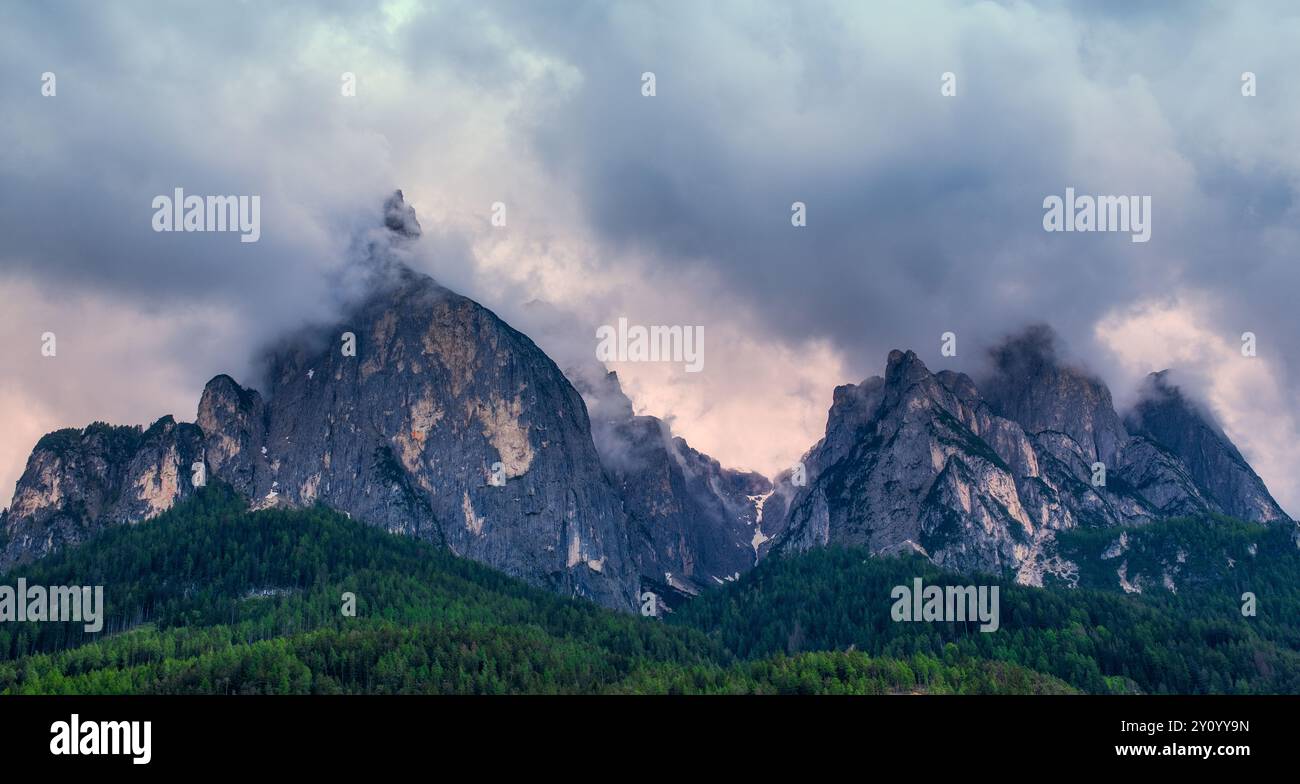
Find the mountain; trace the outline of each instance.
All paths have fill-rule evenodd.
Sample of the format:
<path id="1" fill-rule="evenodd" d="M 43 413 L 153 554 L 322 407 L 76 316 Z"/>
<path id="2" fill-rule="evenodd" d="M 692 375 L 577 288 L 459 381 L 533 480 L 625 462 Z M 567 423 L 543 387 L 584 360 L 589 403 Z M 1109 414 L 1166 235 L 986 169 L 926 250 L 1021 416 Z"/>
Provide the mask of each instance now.
<path id="1" fill-rule="evenodd" d="M 146 429 L 95 423 L 83 429 L 62 429 L 39 439 L 17 484 L 10 508 L 0 515 L 0 570 L 18 562 L 28 562 L 66 546 L 76 545 L 106 526 L 137 521 L 166 510 L 179 500 L 192 495 L 191 466 L 203 453 L 203 433 L 192 424 L 178 423 L 166 415 Z"/>
<path id="2" fill-rule="evenodd" d="M 1038 530 L 1019 502 L 1010 466 L 959 419 L 976 415 L 939 378 L 929 372 L 913 352 L 891 352 L 884 379 L 864 381 L 864 389 L 838 390 L 825 440 L 812 451 L 808 468 L 813 477 L 806 489 L 793 500 L 786 528 L 774 548 L 800 550 L 832 543 L 865 547 L 875 552 L 917 551 L 953 568 L 998 571 L 1020 565 Z"/>
<path id="3" fill-rule="evenodd" d="M 267 353 L 264 389 L 245 387 L 224 373 L 207 382 L 192 425 L 164 418 L 146 430 L 101 425 L 49 434 L 34 449 L 10 508 L 0 519 L 0 570 L 86 540 L 104 527 L 148 519 L 193 494 L 194 465 L 250 500 L 253 508 L 326 506 L 389 531 L 425 540 L 550 590 L 624 610 L 640 609 L 643 586 L 668 604 L 752 568 L 755 501 L 770 485 L 760 475 L 730 471 L 672 436 L 664 422 L 634 415 L 613 374 L 594 385 L 598 440 L 582 396 L 543 350 L 487 309 L 404 266 L 401 253 L 422 235 L 419 222 L 399 190 L 383 206 L 383 230 L 367 236 L 360 276 L 367 294 L 347 307 L 343 321 L 288 336 Z"/>
<path id="4" fill-rule="evenodd" d="M 1044 325 L 1035 325 L 1012 337 L 990 352 L 994 373 L 979 385 L 992 410 L 998 415 L 1019 424 L 1028 433 L 1054 432 L 1068 436 L 1073 450 L 1090 463 L 1097 461 L 1113 466 L 1118 464 L 1120 452 L 1128 439 L 1120 416 L 1114 409 L 1110 392 L 1100 380 L 1062 362 L 1057 358 L 1054 334 Z"/>
<path id="5" fill-rule="evenodd" d="M 332 334 L 354 333 L 357 343 L 356 356 L 347 356 L 334 344 L 315 350 L 298 345 L 274 353 L 267 400 L 219 375 L 205 388 L 197 415 L 214 477 L 227 478 L 258 506 L 323 504 L 389 530 L 440 543 L 454 552 L 564 593 L 586 597 L 608 606 L 632 607 L 635 590 L 620 501 L 603 477 L 582 400 L 558 368 L 529 339 L 474 302 L 442 288 L 428 278 L 401 269 L 392 285 L 371 295 Z"/>
<path id="6" fill-rule="evenodd" d="M 372 244 L 369 256 L 370 294 L 348 310 L 344 322 L 286 340 L 269 355 L 265 395 L 219 375 L 204 388 L 195 425 L 157 424 L 142 436 L 131 431 L 66 431 L 43 440 L 29 462 L 3 526 L 9 537 L 0 566 L 28 561 L 63 544 L 78 542 L 105 525 L 143 520 L 191 493 L 190 461 L 205 460 L 209 478 L 226 481 L 258 508 L 323 504 L 390 531 L 424 539 L 552 590 L 624 609 L 635 608 L 638 582 L 629 547 L 621 500 L 604 476 L 582 399 L 555 364 L 534 343 L 481 306 L 404 267 L 392 250 L 420 236 L 418 222 L 398 191 L 385 206 L 386 235 Z"/>
<path id="7" fill-rule="evenodd" d="M 795 552 L 833 544 L 864 547 L 875 553 L 916 552 L 951 570 L 1014 574 L 1022 584 L 1041 585 L 1045 579 L 1077 582 L 1079 564 L 1061 556 L 1056 542 L 1058 531 L 1137 526 L 1176 516 L 1226 514 L 1261 522 L 1287 519 L 1259 479 L 1206 414 L 1157 378 L 1154 391 L 1136 408 L 1127 427 L 1103 382 L 1057 358 L 1051 330 L 1035 326 L 992 352 L 992 372 L 978 383 L 967 375 L 948 371 L 932 373 L 913 352 L 891 351 L 884 376 L 836 389 L 824 438 L 805 455 L 806 486 L 794 487 L 788 475 L 777 479 L 778 508 L 786 508 L 770 551 Z"/>
<path id="8" fill-rule="evenodd" d="M 0 523 L 0 569 L 26 564 L 110 527 L 150 519 L 191 496 L 203 480 L 225 482 L 258 509 L 323 505 L 385 530 L 424 540 L 549 590 L 623 610 L 645 610 L 644 591 L 655 593 L 655 615 L 740 576 L 762 558 L 833 545 L 859 546 L 875 554 L 916 553 L 955 571 L 1009 574 L 1022 584 L 1077 583 L 1083 564 L 1061 552 L 1057 534 L 1078 529 L 1119 531 L 1176 517 L 1225 515 L 1260 523 L 1287 519 L 1256 474 L 1210 416 L 1161 373 L 1151 377 L 1139 405 L 1122 418 L 1103 382 L 1058 357 L 1051 330 L 1033 326 L 991 352 L 990 372 L 978 380 L 946 369 L 935 374 L 911 351 L 891 351 L 883 376 L 836 388 L 824 435 L 797 467 L 774 478 L 725 468 L 678 437 L 657 417 L 636 414 L 616 375 L 592 363 L 563 372 L 533 341 L 478 304 L 411 270 L 402 260 L 422 228 L 399 190 L 384 203 L 381 227 L 363 237 L 363 263 L 348 272 L 363 283 L 338 322 L 286 336 L 268 351 L 260 391 L 218 374 L 203 389 L 193 425 L 164 417 L 147 428 L 97 425 L 55 432 L 39 440 Z"/>
<path id="9" fill-rule="evenodd" d="M 1169 370 L 1149 375 L 1140 401 L 1126 420 L 1129 430 L 1164 448 L 1185 466 L 1192 482 L 1202 491 L 1206 505 L 1212 510 L 1241 519 L 1266 522 L 1288 518 L 1270 495 L 1263 482 L 1220 428 L 1210 413 L 1187 397 L 1170 379 Z"/>
<path id="10" fill-rule="evenodd" d="M 755 564 L 762 499 L 771 491 L 772 483 L 760 474 L 724 469 L 717 461 L 691 448 L 684 439 L 673 437 L 667 424 L 654 416 L 634 415 L 631 401 L 623 392 L 616 373 L 594 369 L 570 370 L 569 374 L 587 401 L 595 443 L 611 480 L 621 495 L 628 518 L 630 537 L 643 586 L 672 605 L 676 596 L 691 595 L 737 577 Z"/>

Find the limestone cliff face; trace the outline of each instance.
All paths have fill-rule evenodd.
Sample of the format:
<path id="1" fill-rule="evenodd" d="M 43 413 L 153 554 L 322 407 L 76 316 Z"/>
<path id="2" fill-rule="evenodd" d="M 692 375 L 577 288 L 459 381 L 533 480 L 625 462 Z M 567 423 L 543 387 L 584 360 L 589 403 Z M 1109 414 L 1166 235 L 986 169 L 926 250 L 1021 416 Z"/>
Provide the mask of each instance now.
<path id="1" fill-rule="evenodd" d="M 483 307 L 407 270 L 399 270 L 394 280 L 355 309 L 348 321 L 324 332 L 320 342 L 294 342 L 273 353 L 266 399 L 221 375 L 207 385 L 198 411 L 214 476 L 228 481 L 252 500 L 254 507 L 326 505 L 393 532 L 436 541 L 457 553 L 566 594 L 586 597 L 608 606 L 631 608 L 637 586 L 620 499 L 604 477 L 581 398 L 557 367 L 534 344 Z M 345 349 L 355 336 L 355 356 Z"/>
<path id="2" fill-rule="evenodd" d="M 266 441 L 266 408 L 259 393 L 242 388 L 230 377 L 224 374 L 211 379 L 203 392 L 198 408 L 196 424 L 205 434 L 206 459 L 209 467 L 242 494 L 251 495 L 259 484 L 257 469 L 266 465 L 264 461 L 251 459 L 251 455 L 259 451 Z"/>
<path id="3" fill-rule="evenodd" d="M 807 456 L 808 484 L 794 494 L 783 529 L 773 546 L 776 551 L 834 544 L 860 545 L 881 553 L 909 550 L 926 553 L 935 562 L 958 569 L 1013 570 L 1026 560 L 1038 535 L 1038 527 L 1019 500 L 1013 467 L 969 428 L 973 425 L 1006 442 L 1008 456 L 1022 457 L 1024 435 L 1015 431 L 994 435 L 999 427 L 977 403 L 962 379 L 947 379 L 959 395 L 926 368 L 913 352 L 891 351 L 884 379 L 870 379 L 857 388 L 838 390 L 825 437 Z"/>
<path id="4" fill-rule="evenodd" d="M 996 373 L 981 385 L 981 390 L 997 415 L 1018 423 L 1029 433 L 1052 431 L 1068 435 L 1089 462 L 1098 461 L 1114 467 L 1118 462 L 1118 456 L 1128 439 L 1121 418 L 1114 408 L 1109 390 L 1101 381 L 1056 359 L 1051 330 L 1043 326 L 1036 326 L 1011 339 L 992 353 Z"/>
<path id="5" fill-rule="evenodd" d="M 3 545 L 0 549 L 0 571 L 29 562 L 62 547 L 77 544 L 109 525 L 133 522 L 158 514 L 194 492 L 192 466 L 203 459 L 203 435 L 197 426 L 175 422 L 170 416 L 161 418 L 148 428 L 114 427 L 99 422 L 83 429 L 64 429 L 45 436 L 35 446 L 17 486 L 10 507 L 0 519 Z"/>

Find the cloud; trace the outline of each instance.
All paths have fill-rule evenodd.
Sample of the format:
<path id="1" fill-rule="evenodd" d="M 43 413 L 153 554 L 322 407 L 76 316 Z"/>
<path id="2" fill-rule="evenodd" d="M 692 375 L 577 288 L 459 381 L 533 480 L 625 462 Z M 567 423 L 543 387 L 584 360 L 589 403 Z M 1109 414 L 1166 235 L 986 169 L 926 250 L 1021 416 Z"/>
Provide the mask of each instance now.
<path id="1" fill-rule="evenodd" d="M 59 300 L 95 302 L 108 315 L 157 330 L 160 347 L 135 361 L 185 383 L 240 366 L 258 345 L 299 324 L 331 318 L 355 236 L 374 223 L 382 198 L 400 186 L 426 231 L 412 255 L 417 266 L 525 327 L 524 303 L 543 299 L 569 312 L 571 326 L 538 339 L 546 350 L 580 352 L 596 326 L 626 316 L 636 323 L 705 325 L 709 363 L 697 379 L 641 364 L 619 369 L 639 409 L 672 419 L 675 431 L 725 463 L 767 470 L 799 455 L 820 433 L 832 386 L 879 372 L 889 348 L 912 347 L 933 367 L 976 371 L 985 348 L 1027 323 L 1046 322 L 1123 397 L 1134 360 L 1117 359 L 1098 326 L 1119 313 L 1181 293 L 1199 299 L 1193 334 L 1228 339 L 1250 328 L 1269 349 L 1270 392 L 1258 418 L 1228 429 L 1281 497 L 1300 459 L 1243 431 L 1296 411 L 1300 349 L 1292 324 L 1299 276 L 1296 189 L 1300 176 L 1300 93 L 1292 54 L 1300 13 L 1287 3 L 1215 4 L 1168 15 L 1123 4 L 952 2 L 871 6 L 849 1 L 795 5 L 618 3 L 559 8 L 545 3 L 277 3 L 274 7 L 9 5 L 0 10 L 0 270 L 8 284 L 45 291 L 42 308 L 7 316 L 16 334 L 29 334 L 50 318 L 73 318 Z M 181 186 L 189 192 L 262 195 L 262 240 L 242 245 L 234 235 L 156 234 L 149 227 L 151 197 Z M 1125 235 L 1044 234 L 1041 200 L 1070 186 L 1085 194 L 1150 194 L 1154 210 L 1151 242 L 1134 245 Z M 175 406 L 171 391 L 106 386 L 97 409 L 51 398 L 40 421 L 67 425 Z M 1208 369 L 1218 361 L 1168 339 L 1150 363 Z M 19 360 L 4 359 L 11 395 L 43 400 L 45 386 Z M 88 366 L 63 384 L 91 386 L 103 368 Z M 958 357 L 939 356 L 940 335 L 958 333 Z M 40 73 L 58 74 L 58 97 L 40 96 Z M 29 436 L 6 428 L 5 450 L 24 451 Z M 1257 74 L 1258 96 L 1240 96 L 1241 72 Z M 791 202 L 807 204 L 808 227 L 790 225 Z M 940 74 L 956 73 L 958 95 L 940 95 Z M 656 73 L 657 96 L 641 95 L 642 72 Z M 342 73 L 356 74 L 357 96 L 340 95 Z M 509 210 L 505 228 L 488 222 L 496 201 Z M 197 329 L 204 349 L 172 350 Z"/>
<path id="2" fill-rule="evenodd" d="M 1127 382 L 1121 387 L 1136 393 L 1118 404 L 1133 403 L 1142 376 L 1173 366 L 1178 369 L 1176 384 L 1191 391 L 1196 399 L 1206 404 L 1214 418 L 1249 460 L 1284 510 L 1300 510 L 1300 489 L 1293 480 L 1293 468 L 1300 465 L 1300 423 L 1291 406 L 1294 393 L 1284 384 L 1275 347 L 1265 341 L 1254 356 L 1243 356 L 1241 336 L 1225 336 L 1206 325 L 1214 323 L 1206 299 L 1186 294 L 1115 310 L 1097 325 L 1097 337 L 1118 359 L 1117 367 Z"/>
<path id="3" fill-rule="evenodd" d="M 148 424 L 169 413 L 183 420 L 193 420 L 202 386 L 213 373 L 180 357 L 207 357 L 217 364 L 224 358 L 234 373 L 248 368 L 247 334 L 234 312 L 213 307 L 161 306 L 150 314 L 86 292 L 70 292 L 11 278 L 0 278 L 0 334 L 5 336 L 4 372 L 0 376 L 0 409 L 3 413 L 3 436 L 0 440 L 0 489 L 6 506 L 34 443 L 43 434 L 64 427 L 107 421 L 118 424 Z M 43 334 L 53 332 L 55 356 L 43 356 Z"/>

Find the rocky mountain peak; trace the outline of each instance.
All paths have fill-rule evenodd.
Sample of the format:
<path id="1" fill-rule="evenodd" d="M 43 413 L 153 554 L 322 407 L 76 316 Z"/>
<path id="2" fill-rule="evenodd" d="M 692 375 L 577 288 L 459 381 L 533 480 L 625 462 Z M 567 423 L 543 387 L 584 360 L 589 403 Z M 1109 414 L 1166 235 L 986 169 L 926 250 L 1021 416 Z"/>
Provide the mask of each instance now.
<path id="1" fill-rule="evenodd" d="M 264 446 L 266 437 L 265 405 L 257 390 L 243 388 L 228 375 L 222 374 L 210 380 L 203 390 L 197 412 L 196 424 L 205 435 L 205 454 L 208 468 L 245 495 L 251 496 L 258 485 L 258 470 L 267 468 L 261 461 L 250 458 L 250 454 Z"/>
<path id="2" fill-rule="evenodd" d="M 398 190 L 384 203 L 383 222 L 361 238 L 363 292 L 334 324 L 308 326 L 270 350 L 261 393 L 221 374 L 204 386 L 193 425 L 164 416 L 146 428 L 103 425 L 58 431 L 39 439 L 0 526 L 0 570 L 81 541 L 105 526 L 146 520 L 196 491 L 191 470 L 196 461 L 259 508 L 323 504 L 395 533 L 424 538 L 540 586 L 622 609 L 634 609 L 644 588 L 670 601 L 732 579 L 770 551 L 836 544 L 862 545 L 877 553 L 916 551 L 957 570 L 1009 572 L 1030 585 L 1072 571 L 1054 552 L 1055 531 L 1137 525 L 1162 517 L 1217 512 L 1265 522 L 1285 515 L 1213 418 L 1165 374 L 1156 374 L 1126 423 L 1116 412 L 1105 383 L 1061 358 L 1051 329 L 1034 326 L 991 352 L 993 371 L 979 381 L 948 369 L 933 374 L 913 351 L 890 351 L 883 375 L 835 388 L 824 437 L 805 454 L 800 471 L 783 472 L 775 484 L 758 474 L 728 469 L 693 448 L 657 417 L 637 415 L 617 376 L 596 363 L 565 373 L 529 339 L 482 306 L 405 265 L 406 245 L 422 234 L 415 213 Z"/>
<path id="3" fill-rule="evenodd" d="M 230 484 L 255 509 L 323 504 L 395 533 L 428 539 L 529 582 L 620 609 L 636 609 L 643 585 L 669 599 L 729 580 L 753 565 L 760 540 L 761 504 L 772 486 L 762 475 L 728 470 L 691 447 L 655 417 L 637 416 L 616 375 L 598 366 L 581 375 L 586 403 L 563 372 L 530 339 L 475 302 L 448 290 L 407 266 L 405 246 L 422 234 L 416 214 L 398 190 L 383 203 L 383 226 L 362 234 L 354 245 L 359 264 L 343 278 L 358 283 L 338 324 L 306 326 L 267 351 L 261 393 L 221 373 L 202 390 L 194 426 L 164 416 L 147 430 L 101 426 L 49 435 L 38 444 L 3 527 L 1 566 L 30 559 L 85 538 L 106 525 L 143 520 L 195 491 L 189 467 L 201 460 L 210 479 Z"/>
<path id="4" fill-rule="evenodd" d="M 1129 420 L 1136 425 L 1135 429 L 1141 430 L 1144 416 L 1158 417 L 1162 410 L 1177 416 L 1192 416 L 1214 430 L 1221 432 L 1207 408 L 1191 398 L 1175 380 L 1173 371 L 1166 369 L 1150 373 L 1146 378 L 1140 390 L 1139 402 L 1130 413 Z"/>
<path id="5" fill-rule="evenodd" d="M 1148 376 L 1140 399 L 1125 421 L 1131 431 L 1147 438 L 1176 457 L 1186 468 L 1191 479 L 1200 489 L 1212 508 L 1243 519 L 1263 521 L 1285 519 L 1286 515 L 1267 490 L 1263 482 L 1228 438 L 1207 407 L 1189 397 L 1166 369 Z"/>
<path id="6" fill-rule="evenodd" d="M 532 342 L 482 306 L 405 267 L 386 238 L 371 233 L 366 240 L 371 266 L 383 273 L 336 325 L 306 327 L 269 352 L 264 395 L 220 374 L 202 392 L 196 425 L 154 426 L 144 438 L 136 427 L 122 448 L 109 451 L 69 436 L 62 452 L 38 450 L 19 488 L 20 508 L 5 519 L 10 558 L 32 558 L 110 524 L 144 519 L 193 491 L 188 460 L 205 459 L 210 478 L 232 484 L 254 507 L 326 505 L 393 532 L 434 540 L 457 553 L 558 592 L 629 610 L 636 607 L 637 571 L 629 553 L 626 515 L 599 462 L 582 399 L 557 366 Z M 413 211 L 398 191 L 383 205 L 386 232 L 404 242 L 416 240 L 421 232 Z M 341 337 L 354 337 L 350 351 Z"/>
<path id="7" fill-rule="evenodd" d="M 591 416 L 593 436 L 605 470 L 621 496 L 628 519 L 630 544 L 639 570 L 642 587 L 656 593 L 670 607 L 678 599 L 732 579 L 755 564 L 759 545 L 767 539 L 762 532 L 762 502 L 771 492 L 772 482 L 758 474 L 725 469 L 714 459 L 690 447 L 684 439 L 672 435 L 669 425 L 656 417 L 634 414 L 633 405 L 622 389 L 617 375 L 594 366 L 570 369 L 568 374 L 582 393 Z"/>
<path id="8" fill-rule="evenodd" d="M 929 370 L 912 350 L 903 351 L 895 349 L 888 354 L 885 375 L 885 383 L 890 386 L 899 387 L 905 387 L 923 380 L 931 375 Z"/>
<path id="9" fill-rule="evenodd" d="M 1023 561 L 1035 537 L 1036 525 L 1019 500 L 1011 467 L 970 428 L 988 426 L 987 413 L 964 403 L 932 373 L 914 352 L 893 350 L 888 356 L 883 381 L 843 389 L 837 394 L 825 437 L 808 455 L 809 484 L 794 495 L 774 551 L 834 544 L 862 545 L 881 553 L 893 552 L 903 545 L 922 551 L 937 562 L 961 569 L 1014 570 Z M 954 375 L 946 378 L 955 388 L 964 389 L 964 383 Z"/>
<path id="10" fill-rule="evenodd" d="M 980 382 L 948 369 L 932 374 L 913 352 L 896 350 L 887 355 L 885 377 L 836 388 L 824 438 L 805 455 L 809 478 L 807 487 L 779 491 L 783 519 L 764 526 L 780 533 L 770 548 L 777 551 L 833 544 L 863 545 L 880 554 L 907 549 L 924 552 L 932 561 L 961 569 L 1012 572 L 1021 583 L 1039 584 L 1050 575 L 1069 581 L 1078 570 L 1056 554 L 1055 533 L 1064 529 L 1139 525 L 1164 517 L 1220 511 L 1257 522 L 1278 519 L 1282 514 L 1249 466 L 1204 411 L 1158 375 L 1127 428 L 1113 406 L 1110 392 L 1101 380 L 1061 359 L 1051 329 L 1035 326 L 991 352 L 993 372 Z"/>
<path id="11" fill-rule="evenodd" d="M 235 414 L 252 412 L 257 409 L 261 402 L 260 395 L 254 390 L 244 388 L 228 375 L 220 374 L 211 379 L 205 386 L 200 398 L 197 415 L 199 426 L 210 425 Z"/>
<path id="12" fill-rule="evenodd" d="M 1113 467 L 1120 463 L 1120 451 L 1128 439 L 1128 434 L 1114 406 L 1109 390 L 1102 381 L 1089 373 L 1060 359 L 1055 332 L 1045 325 L 1035 325 L 1010 338 L 990 352 L 993 369 L 989 377 L 978 384 L 984 397 L 998 415 L 1016 422 L 1031 434 L 1053 431 L 1067 435 L 1079 446 L 1089 461 L 1099 461 Z"/>
<path id="13" fill-rule="evenodd" d="M 414 209 L 406 203 L 403 192 L 399 188 L 384 202 L 384 223 L 386 227 L 395 233 L 407 239 L 415 239 L 422 235 L 422 231 Z"/>
<path id="14" fill-rule="evenodd" d="M 838 456 L 850 449 L 857 439 L 857 431 L 873 419 L 883 399 L 886 382 L 885 377 L 873 376 L 856 385 L 848 384 L 836 387 L 833 394 L 833 402 L 827 416 L 826 437 L 810 451 L 818 456 L 814 462 L 828 462 L 833 461 L 832 454 Z"/>
<path id="15" fill-rule="evenodd" d="M 594 422 L 619 422 L 631 419 L 635 415 L 631 399 L 623 391 L 617 373 L 612 370 L 602 374 L 598 372 L 587 376 L 595 380 L 585 385 L 578 383 L 579 390 L 583 392 L 590 416 Z"/>
<path id="16" fill-rule="evenodd" d="M 69 428 L 50 433 L 38 441 L 17 484 L 11 506 L 0 520 L 5 537 L 0 553 L 0 571 L 85 540 L 107 525 L 125 523 L 160 513 L 192 493 L 191 466 L 203 458 L 202 432 L 194 425 L 176 422 L 171 416 L 163 416 L 146 428 L 95 423 L 83 429 Z"/>

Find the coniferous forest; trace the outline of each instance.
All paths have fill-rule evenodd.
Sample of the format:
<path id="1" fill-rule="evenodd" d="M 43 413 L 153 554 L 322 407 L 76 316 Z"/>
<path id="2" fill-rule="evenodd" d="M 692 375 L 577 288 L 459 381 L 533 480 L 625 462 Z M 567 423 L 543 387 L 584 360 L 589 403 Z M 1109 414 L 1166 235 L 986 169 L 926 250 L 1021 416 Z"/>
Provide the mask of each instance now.
<path id="1" fill-rule="evenodd" d="M 1286 530 L 1225 520 L 1177 520 L 1134 531 L 1131 554 L 1139 565 L 1147 548 L 1152 569 L 1171 548 L 1207 559 L 1233 558 L 1233 567 L 1179 590 L 1127 595 L 1111 587 L 1102 571 L 1080 574 L 1080 587 L 1026 587 L 988 577 L 1001 591 L 1000 630 L 982 634 L 977 622 L 901 623 L 890 619 L 890 589 L 920 576 L 930 585 L 968 584 L 972 577 L 948 574 L 919 558 L 872 558 L 860 550 L 835 548 L 769 559 L 736 582 L 686 602 L 664 620 L 614 612 L 581 600 L 559 597 L 423 542 L 386 533 L 325 509 L 247 511 L 236 494 L 218 485 L 151 521 L 107 530 L 91 540 L 9 573 L 0 582 L 105 585 L 104 631 L 90 635 L 77 623 L 7 623 L 0 627 L 0 692 L 11 694 L 245 693 L 784 693 L 817 694 L 958 693 L 1291 693 L 1300 691 L 1300 634 L 1285 620 L 1300 612 L 1300 557 Z M 1100 546 L 1098 539 L 1083 531 L 1062 543 L 1081 552 Z M 1242 615 L 1240 597 L 1247 590 L 1259 597 L 1257 615 Z"/>

